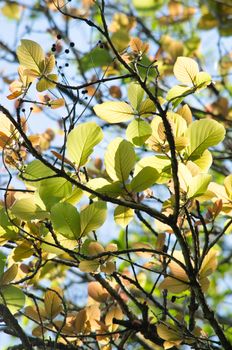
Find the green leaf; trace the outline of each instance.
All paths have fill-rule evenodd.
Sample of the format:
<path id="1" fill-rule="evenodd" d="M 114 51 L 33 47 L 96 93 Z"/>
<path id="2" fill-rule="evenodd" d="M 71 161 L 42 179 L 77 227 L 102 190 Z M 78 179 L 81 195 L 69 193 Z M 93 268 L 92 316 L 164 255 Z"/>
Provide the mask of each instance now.
<path id="1" fill-rule="evenodd" d="M 159 174 L 157 170 L 152 167 L 148 166 L 146 166 L 134 177 L 130 184 L 131 186 L 131 190 L 135 192 L 139 192 L 143 191 L 148 188 L 152 186 L 156 181 L 159 177 Z"/>
<path id="2" fill-rule="evenodd" d="M 24 175 L 26 181 L 35 180 L 49 176 L 55 175 L 55 173 L 54 171 L 50 169 L 39 160 L 33 160 L 32 162 L 28 164 L 23 174 L 23 177 Z"/>
<path id="3" fill-rule="evenodd" d="M 34 187 L 38 187 L 40 185 L 40 181 L 34 181 L 41 178 L 45 178 L 49 176 L 55 175 L 55 172 L 54 172 L 40 161 L 39 160 L 35 160 L 30 163 L 27 166 L 23 174 L 23 179 L 24 177 L 27 182 L 31 180 L 32 180 L 31 183 Z"/>
<path id="4" fill-rule="evenodd" d="M 130 208 L 122 206 L 118 206 L 115 208 L 114 215 L 114 219 L 117 224 L 124 228 L 133 220 L 134 216 L 134 210 Z"/>
<path id="5" fill-rule="evenodd" d="M 232 174 L 229 175 L 225 178 L 224 183 L 225 189 L 229 199 L 231 200 L 232 198 Z"/>
<path id="6" fill-rule="evenodd" d="M 143 99 L 144 95 L 144 91 L 142 88 L 138 83 L 133 82 L 129 84 L 128 89 L 128 98 L 130 102 L 130 103 L 134 109 L 134 110 L 138 110 L 141 103 Z"/>
<path id="7" fill-rule="evenodd" d="M 72 190 L 71 194 L 65 197 L 64 202 L 70 203 L 70 204 L 74 205 L 79 202 L 83 195 L 83 191 L 80 189 L 76 187 Z"/>
<path id="8" fill-rule="evenodd" d="M 199 174 L 191 178 L 191 183 L 188 184 L 188 193 L 187 191 L 188 198 L 194 198 L 201 195 L 205 193 L 211 180 L 211 175 L 207 174 Z"/>
<path id="9" fill-rule="evenodd" d="M 134 171 L 134 176 L 136 176 L 141 170 L 142 169 L 146 167 L 151 167 L 155 169 L 159 174 L 160 175 L 158 179 L 155 181 L 158 183 L 163 183 L 168 181 L 171 177 L 171 170 L 170 172 L 171 167 L 171 163 L 169 159 L 167 157 L 163 156 L 148 156 L 150 157 L 145 157 L 140 160 L 140 161 L 136 163 Z"/>
<path id="10" fill-rule="evenodd" d="M 17 49 L 17 54 L 20 64 L 26 68 L 34 71 L 39 75 L 42 73 L 44 65 L 45 57 L 44 51 L 43 50 L 39 44 L 31 40 L 23 39 L 21 40 L 21 44 Z"/>
<path id="11" fill-rule="evenodd" d="M 114 102 L 109 101 L 99 104 L 98 104 L 93 108 L 97 116 L 109 123 L 113 124 L 114 123 L 118 123 L 125 122 L 130 120 L 134 118 L 134 113 L 133 109 L 130 105 L 125 102 Z"/>
<path id="12" fill-rule="evenodd" d="M 81 60 L 80 61 L 80 65 L 81 69 L 85 72 L 89 70 L 97 67 L 108 66 L 113 60 L 111 56 L 108 51 L 97 47 L 90 52 L 83 56 Z"/>
<path id="13" fill-rule="evenodd" d="M 138 0 L 133 0 L 133 4 L 137 10 L 148 11 L 153 10 L 163 5 L 163 1 L 159 0 L 142 0 L 144 1 Z"/>
<path id="14" fill-rule="evenodd" d="M 71 195 L 72 189 L 72 184 L 68 181 L 66 179 L 59 177 L 55 177 L 57 178 L 51 178 L 44 180 L 42 180 L 39 189 L 39 193 L 40 197 L 46 206 L 46 210 L 50 210 L 52 206 L 61 200 L 70 195 Z"/>
<path id="15" fill-rule="evenodd" d="M 55 242 L 53 237 L 50 232 L 44 237 L 44 240 L 45 242 L 41 244 L 41 248 L 42 250 L 51 254 L 55 256 L 59 255 L 64 254 L 64 250 L 61 248 L 59 248 L 57 247 L 57 243 Z M 60 234 L 59 234 L 55 236 L 60 245 L 65 248 L 70 250 L 74 250 L 76 248 L 77 244 L 76 239 L 69 239 Z M 50 255 L 49 258 L 51 257 Z"/>
<path id="16" fill-rule="evenodd" d="M 10 238 L 8 239 L 14 240 L 17 236 L 19 229 L 14 225 L 13 224 L 9 219 L 10 217 L 12 221 L 14 218 L 11 217 L 10 213 L 7 213 L 5 209 L 3 208 L 1 208 L 0 211 L 0 226 L 3 230 L 5 234 Z"/>
<path id="17" fill-rule="evenodd" d="M 77 240 L 80 236 L 81 229 L 80 228 L 80 215 L 76 208 L 72 205 L 68 203 L 57 203 L 56 205 L 52 207 L 51 212 L 51 221 L 55 231 L 60 234 L 69 239 L 75 239 Z"/>
<path id="18" fill-rule="evenodd" d="M 84 260 L 79 263 L 79 269 L 83 272 L 88 273 L 92 273 L 97 271 L 100 265 L 101 264 L 97 261 L 99 260 Z"/>
<path id="19" fill-rule="evenodd" d="M 133 145 L 129 142 L 119 137 L 113 140 L 109 145 L 105 154 L 105 160 L 104 158 L 106 170 L 111 179 L 115 181 L 120 181 L 124 183 L 128 178 L 130 173 L 134 166 L 135 162 L 135 153 Z"/>
<path id="20" fill-rule="evenodd" d="M 88 187 L 94 190 L 99 193 L 107 195 L 114 198 L 119 196 L 122 192 L 122 184 L 119 182 L 117 182 L 111 183 L 104 178 L 95 178 L 88 181 Z M 97 196 L 91 195 L 90 194 L 90 198 L 94 198 Z M 85 193 L 88 195 L 89 195 L 89 193 Z"/>
<path id="21" fill-rule="evenodd" d="M 196 76 L 194 82 L 197 87 L 197 91 L 198 90 L 205 88 L 211 83 L 212 79 L 210 75 L 208 73 L 204 72 L 199 72 Z"/>
<path id="22" fill-rule="evenodd" d="M 195 160 L 194 161 L 195 164 L 200 168 L 202 172 L 208 172 L 209 169 L 212 164 L 213 160 L 212 156 L 210 152 L 211 151 L 205 150 L 200 157 Z"/>
<path id="23" fill-rule="evenodd" d="M 0 250 L 0 276 L 3 274 L 6 261 L 6 257 L 7 258 Z"/>
<path id="24" fill-rule="evenodd" d="M 15 202 L 11 208 L 11 211 L 13 215 L 22 220 L 28 221 L 35 220 L 42 220 L 49 217 L 48 211 L 47 213 L 44 207 L 44 209 L 39 206 L 36 202 L 34 196 L 29 196 L 26 198 L 20 199 Z"/>
<path id="25" fill-rule="evenodd" d="M 214 120 L 210 119 L 202 119 L 204 120 L 195 121 L 190 125 L 185 136 L 189 137 L 190 143 L 186 150 L 188 158 L 193 160 L 201 156 L 204 151 L 208 148 L 216 145 L 224 139 L 225 135 L 225 129 L 223 125 Z"/>
<path id="26" fill-rule="evenodd" d="M 99 202 L 94 202 L 81 211 L 80 215 L 81 225 L 81 236 L 85 235 L 92 231 L 97 229 L 103 225 L 106 219 L 107 213 L 107 208 L 105 203 L 101 201 L 97 201 Z"/>
<path id="27" fill-rule="evenodd" d="M 179 85 L 175 85 L 175 86 L 171 88 L 168 92 L 167 96 L 166 97 L 167 100 L 172 102 L 173 106 L 175 107 L 181 103 L 185 96 L 186 96 L 194 92 L 194 90 L 186 86 Z"/>
<path id="28" fill-rule="evenodd" d="M 173 134 L 175 137 L 179 137 L 183 136 L 187 129 L 187 124 L 184 118 L 178 114 L 173 112 L 167 112 L 167 117 L 169 121 L 171 121 L 172 130 Z"/>
<path id="29" fill-rule="evenodd" d="M 150 125 L 147 122 L 140 119 L 134 119 L 128 126 L 126 132 L 126 136 L 129 141 L 138 146 L 142 146 L 146 140 L 150 137 L 152 133 L 152 129 Z"/>
<path id="30" fill-rule="evenodd" d="M 192 59 L 188 57 L 185 57 L 182 56 L 178 57 L 174 65 L 174 69 L 173 69 L 175 77 L 181 82 L 185 84 L 187 84 L 194 85 L 194 81 L 196 76 L 199 72 L 199 68 L 197 62 Z"/>
<path id="31" fill-rule="evenodd" d="M 103 138 L 103 133 L 100 127 L 94 122 L 88 122 L 79 125 L 72 130 L 69 134 L 67 138 L 67 151 L 68 157 L 76 166 L 78 168 L 84 165 L 88 162 L 89 157 L 93 151 L 94 146 L 96 146 Z"/>
<path id="32" fill-rule="evenodd" d="M 120 28 L 120 29 L 113 33 L 111 37 L 112 42 L 115 47 L 117 51 L 121 52 L 126 49 L 128 45 L 130 40 L 130 36 L 128 32 L 128 31 L 123 28 Z"/>
<path id="33" fill-rule="evenodd" d="M 36 85 L 36 88 L 38 92 L 42 92 L 49 89 L 54 89 L 56 87 L 56 83 L 53 83 L 59 80 L 57 74 L 50 74 L 46 76 L 42 76 L 39 80 Z"/>
<path id="34" fill-rule="evenodd" d="M 154 103 L 150 98 L 146 98 L 140 105 L 138 109 L 138 114 L 143 117 L 143 118 L 148 117 L 152 115 L 156 112 L 156 108 Z"/>
<path id="35" fill-rule="evenodd" d="M 0 303 L 1 303 L 7 306 L 11 312 L 11 313 L 15 314 L 16 312 L 24 307 L 25 301 L 25 296 L 23 292 L 19 288 L 10 285 L 10 286 L 3 287 L 1 288 L 0 299 Z"/>

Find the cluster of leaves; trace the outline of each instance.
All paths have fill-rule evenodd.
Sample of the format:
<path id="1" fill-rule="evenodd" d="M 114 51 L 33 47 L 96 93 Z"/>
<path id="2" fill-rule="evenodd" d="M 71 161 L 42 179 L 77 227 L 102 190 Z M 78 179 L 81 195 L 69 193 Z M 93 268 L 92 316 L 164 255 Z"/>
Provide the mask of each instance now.
<path id="1" fill-rule="evenodd" d="M 7 104 L 0 106 L 0 147 L 5 178 L 1 184 L 0 235 L 0 316 L 4 324 L 3 331 L 18 338 L 26 350 L 34 348 L 114 350 L 133 347 L 138 349 L 231 349 L 231 310 L 221 308 L 223 297 L 231 297 L 231 291 L 225 286 L 231 273 L 230 262 L 232 256 L 228 238 L 232 228 L 232 180 L 231 167 L 227 161 L 232 155 L 231 126 L 231 109 L 228 98 L 232 94 L 230 53 L 219 44 L 219 78 L 215 83 L 207 69 L 202 69 L 204 51 L 200 51 L 200 34 L 188 32 L 188 20 L 200 30 L 217 29 L 220 36 L 229 36 L 230 5 L 220 3 L 210 12 L 211 1 L 197 3 L 160 0 L 132 1 L 130 12 L 127 1 L 118 1 L 114 4 L 90 0 L 74 3 L 61 0 L 48 0 L 31 5 L 5 1 L 0 14 L 8 21 L 15 21 L 20 28 L 24 16 L 33 23 L 48 24 L 50 38 L 56 38 L 51 51 L 41 41 L 19 33 L 17 47 L 12 49 L 0 40 L 0 46 L 6 53 L 6 62 L 18 62 L 18 71 L 13 78 L 3 70 L 0 75 L 9 91 L 3 93 Z M 85 28 L 85 32 L 96 44 L 84 52 L 80 43 L 72 41 L 76 34 L 72 32 L 74 26 Z M 168 25 L 173 29 L 173 36 L 169 35 Z M 174 78 L 180 82 L 175 86 Z M 40 117 L 47 121 L 40 123 Z"/>

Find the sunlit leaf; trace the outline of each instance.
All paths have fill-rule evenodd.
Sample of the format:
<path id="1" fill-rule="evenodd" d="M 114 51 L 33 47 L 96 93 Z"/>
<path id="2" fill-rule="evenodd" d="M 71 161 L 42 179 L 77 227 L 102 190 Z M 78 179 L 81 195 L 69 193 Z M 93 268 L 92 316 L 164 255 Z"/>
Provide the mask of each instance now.
<path id="1" fill-rule="evenodd" d="M 156 180 L 158 179 L 159 175 L 158 171 L 152 167 L 146 166 L 133 178 L 130 185 L 131 185 L 131 190 L 135 192 L 139 192 L 143 191 L 148 188 L 155 184 Z"/>
<path id="2" fill-rule="evenodd" d="M 133 220 L 134 216 L 134 211 L 133 209 L 122 206 L 118 206 L 115 208 L 114 215 L 114 219 L 117 224 L 124 228 Z"/>
<path id="3" fill-rule="evenodd" d="M 72 191 L 72 185 L 70 182 L 63 178 L 59 177 L 54 177 L 56 178 L 52 178 L 46 179 L 41 181 L 41 183 L 39 187 L 39 194 L 45 205 L 47 210 L 50 210 L 52 206 L 64 198 L 70 196 Z"/>
<path id="4" fill-rule="evenodd" d="M 113 319 L 122 320 L 124 316 L 122 311 L 120 307 L 115 305 L 116 306 L 111 307 L 109 311 L 107 313 L 105 317 L 105 324 L 108 325 L 109 325 L 109 330 L 111 331 L 115 331 L 118 327 L 119 325 L 113 323 Z"/>
<path id="5" fill-rule="evenodd" d="M 181 56 L 183 57 L 178 57 L 174 66 L 174 69 L 173 69 L 175 77 L 181 82 L 185 84 L 195 85 L 194 84 L 194 80 L 196 76 L 199 72 L 199 68 L 197 62 L 192 59 L 188 57 L 185 57 Z"/>
<path id="6" fill-rule="evenodd" d="M 130 120 L 134 117 L 134 113 L 133 109 L 130 105 L 125 102 L 106 102 L 96 105 L 95 104 L 94 110 L 97 116 L 109 123 L 118 123 L 125 122 Z"/>
<path id="7" fill-rule="evenodd" d="M 131 121 L 127 128 L 126 133 L 127 139 L 134 144 L 138 146 L 140 146 L 144 144 L 144 143 L 150 136 L 152 132 L 151 126 L 146 122 L 144 120 L 138 119 L 133 119 L 135 120 Z"/>
<path id="8" fill-rule="evenodd" d="M 46 212 L 45 208 L 41 208 L 36 202 L 34 198 L 32 196 L 27 198 L 17 200 L 13 205 L 11 209 L 12 214 L 13 214 L 20 219 L 28 221 L 37 219 L 40 220 L 47 218 L 50 215 Z"/>
<path id="9" fill-rule="evenodd" d="M 0 303 L 5 304 L 14 315 L 18 310 L 19 310 L 23 308 L 25 303 L 25 296 L 23 292 L 17 287 L 13 286 L 9 285 L 11 286 L 6 286 L 1 288 L 0 299 Z"/>
<path id="10" fill-rule="evenodd" d="M 49 176 L 55 175 L 55 173 L 40 161 L 38 160 L 34 160 L 27 165 L 23 174 L 24 179 L 27 181 L 33 180 L 31 181 L 31 185 L 36 186 L 36 187 L 40 185 L 39 179 L 43 179 Z M 37 180 L 39 181 L 34 181 Z"/>
<path id="11" fill-rule="evenodd" d="M 11 2 L 7 3 L 1 8 L 1 10 L 2 14 L 6 17 L 10 19 L 20 20 L 21 11 L 22 7 L 15 2 L 9 3 Z"/>
<path id="12" fill-rule="evenodd" d="M 43 66 L 45 58 L 45 54 L 44 54 L 43 50 L 39 44 L 31 40 L 26 39 L 22 39 L 21 41 L 21 45 L 17 48 L 17 54 L 20 64 L 28 69 L 34 70 L 38 75 L 39 76 L 43 70 Z"/>
<path id="13" fill-rule="evenodd" d="M 184 118 L 187 124 L 188 125 L 192 123 L 192 113 L 188 105 L 186 104 L 184 105 L 178 109 L 177 113 L 183 117 L 181 118 Z"/>
<path id="14" fill-rule="evenodd" d="M 194 163 L 201 169 L 201 171 L 206 173 L 209 169 L 212 164 L 213 160 L 212 156 L 210 152 L 211 151 L 205 150 L 200 157 L 195 160 L 194 159 Z"/>
<path id="15" fill-rule="evenodd" d="M 187 193 L 189 198 L 193 198 L 201 195 L 205 193 L 209 184 L 211 179 L 211 175 L 207 174 L 199 174 L 195 176 L 193 176 L 191 181 L 188 185 L 188 191 Z"/>
<path id="16" fill-rule="evenodd" d="M 6 255 L 4 255 L 0 250 L 0 276 L 3 274 L 6 261 L 6 257 L 7 259 Z"/>
<path id="17" fill-rule="evenodd" d="M 58 79 L 58 76 L 55 74 L 50 74 L 46 76 L 42 76 L 39 80 L 36 85 L 36 88 L 38 92 L 42 92 L 49 89 L 54 89 L 56 87 L 56 83 Z"/>
<path id="18" fill-rule="evenodd" d="M 130 103 L 135 110 L 138 110 L 143 99 L 144 94 L 144 90 L 142 88 L 138 83 L 132 82 L 128 87 L 128 98 L 130 102 Z"/>
<path id="19" fill-rule="evenodd" d="M 94 146 L 95 146 L 101 141 L 103 137 L 103 133 L 100 127 L 94 122 L 88 122 L 79 125 L 72 130 L 69 134 L 67 138 L 67 154 L 69 159 L 75 164 L 77 168 L 86 164 L 90 155 L 93 151 Z"/>
<path id="20" fill-rule="evenodd" d="M 186 150 L 187 156 L 188 154 L 188 158 L 193 160 L 201 156 L 204 151 L 208 148 L 216 145 L 224 139 L 225 135 L 225 129 L 223 125 L 214 120 L 210 119 L 203 119 L 201 120 L 195 121 L 191 123 L 187 131 L 186 136 L 190 138 L 190 143 Z"/>
<path id="21" fill-rule="evenodd" d="M 61 234 L 65 237 L 69 239 L 78 239 L 80 236 L 81 231 L 80 226 L 80 215 L 77 210 L 74 206 L 68 203 L 59 203 L 52 207 L 51 212 L 51 219 L 53 227 L 56 232 Z"/>
<path id="22" fill-rule="evenodd" d="M 152 115 L 156 112 L 156 108 L 154 103 L 151 99 L 147 98 L 139 105 L 138 111 L 139 115 L 145 118 L 146 117 L 148 117 Z"/>
<path id="23" fill-rule="evenodd" d="M 103 225 L 106 219 L 107 213 L 107 208 L 105 203 L 100 201 L 93 203 L 89 205 L 83 210 L 82 210 L 80 214 L 81 230 L 81 236 L 85 235 L 90 232 L 97 229 Z"/>
<path id="24" fill-rule="evenodd" d="M 167 94 L 166 98 L 168 101 L 172 101 L 176 100 L 173 103 L 175 107 L 180 103 L 181 103 L 185 96 L 186 96 L 193 92 L 193 90 L 188 87 L 180 85 L 176 85 L 170 89 Z"/>
<path id="25" fill-rule="evenodd" d="M 196 75 L 195 79 L 195 83 L 197 87 L 198 91 L 200 89 L 202 89 L 206 87 L 211 83 L 212 79 L 210 75 L 208 73 L 204 72 L 200 72 Z"/>
<path id="26" fill-rule="evenodd" d="M 111 178 L 112 180 L 116 181 L 118 180 L 124 182 L 128 179 L 130 173 L 134 166 L 135 162 L 135 152 L 132 144 L 129 142 L 118 137 L 113 140 L 109 145 L 105 154 L 105 160 L 104 158 L 107 173 Z"/>
<path id="27" fill-rule="evenodd" d="M 14 280 L 17 275 L 18 270 L 18 266 L 17 264 L 13 264 L 4 272 L 2 276 L 0 276 L 0 285 L 3 286 L 8 284 Z"/>
<path id="28" fill-rule="evenodd" d="M 224 183 L 225 189 L 229 199 L 232 199 L 232 174 L 229 175 L 225 178 Z"/>

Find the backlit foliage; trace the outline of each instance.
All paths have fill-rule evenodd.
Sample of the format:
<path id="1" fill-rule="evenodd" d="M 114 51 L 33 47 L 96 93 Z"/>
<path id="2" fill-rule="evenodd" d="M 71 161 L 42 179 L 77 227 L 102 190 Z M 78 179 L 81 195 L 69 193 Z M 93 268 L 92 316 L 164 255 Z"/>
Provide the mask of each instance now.
<path id="1" fill-rule="evenodd" d="M 8 38 L 0 36 L 0 76 L 1 84 L 0 125 L 1 178 L 0 229 L 0 332 L 14 336 L 15 345 L 4 344 L 6 350 L 32 349 L 83 350 L 161 349 L 232 350 L 231 272 L 232 192 L 231 156 L 232 152 L 231 126 L 232 112 L 230 103 L 232 92 L 231 69 L 231 28 L 232 0 L 216 1 L 137 0 L 129 1 L 80 0 L 73 1 L 58 0 L 26 1 L 0 1 L 0 21 L 10 28 Z"/>

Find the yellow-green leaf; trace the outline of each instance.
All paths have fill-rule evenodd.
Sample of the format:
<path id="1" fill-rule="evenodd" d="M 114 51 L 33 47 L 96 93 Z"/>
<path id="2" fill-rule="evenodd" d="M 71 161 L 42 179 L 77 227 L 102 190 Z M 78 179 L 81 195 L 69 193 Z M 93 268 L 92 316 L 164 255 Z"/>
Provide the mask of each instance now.
<path id="1" fill-rule="evenodd" d="M 12 313 L 14 314 L 24 306 L 25 302 L 25 296 L 23 292 L 18 288 L 14 286 L 9 285 L 1 288 L 0 299 L 0 303 L 1 303 L 7 306 L 11 312 Z"/>
<path id="2" fill-rule="evenodd" d="M 94 122 L 88 122 L 79 125 L 72 130 L 69 134 L 67 138 L 67 154 L 69 159 L 75 164 L 77 168 L 84 165 L 88 162 L 89 157 L 93 151 L 94 146 L 95 146 L 101 141 L 103 137 L 103 133 L 100 127 Z"/>
<path id="3" fill-rule="evenodd" d="M 58 203 L 52 207 L 51 212 L 51 219 L 54 230 L 58 233 L 71 240 L 79 238 L 81 229 L 80 226 L 80 217 L 79 213 L 76 208 L 72 205 L 64 202 L 65 203 Z"/>
<path id="4" fill-rule="evenodd" d="M 124 228 L 133 220 L 134 216 L 134 210 L 130 208 L 122 206 L 117 206 L 114 212 L 114 219 L 117 224 Z"/>
<path id="5" fill-rule="evenodd" d="M 138 110 L 143 99 L 144 93 L 144 91 L 140 85 L 140 84 L 133 82 L 128 86 L 128 98 L 130 102 L 130 103 L 135 110 Z"/>
<path id="6" fill-rule="evenodd" d="M 106 219 L 107 213 L 107 208 L 105 203 L 101 201 L 97 201 L 99 202 L 94 202 L 81 211 L 80 215 L 81 225 L 81 236 L 85 235 L 90 232 L 97 229 L 103 225 Z"/>
<path id="7" fill-rule="evenodd" d="M 97 116 L 109 123 L 113 124 L 114 123 L 118 123 L 125 122 L 131 120 L 134 116 L 134 112 L 132 107 L 128 104 L 124 102 L 112 102 L 108 101 L 101 104 L 95 105 L 94 110 Z"/>
<path id="8" fill-rule="evenodd" d="M 201 195 L 205 193 L 209 184 L 211 179 L 211 175 L 207 174 L 199 174 L 195 176 L 193 176 L 191 181 L 188 185 L 188 193 L 187 191 L 188 198 L 194 198 Z"/>
<path id="9" fill-rule="evenodd" d="M 4 272 L 0 279 L 0 285 L 3 286 L 8 284 L 14 280 L 17 274 L 18 270 L 18 265 L 16 264 L 14 264 Z"/>
<path id="10" fill-rule="evenodd" d="M 208 73 L 204 72 L 200 72 L 196 75 L 194 83 L 197 87 L 197 91 L 198 90 L 202 89 L 206 87 L 211 83 L 212 79 L 210 75 Z"/>
<path id="11" fill-rule="evenodd" d="M 159 172 L 155 169 L 153 167 L 147 166 L 140 170 L 140 171 L 132 180 L 130 184 L 131 186 L 131 190 L 135 192 L 139 192 L 143 191 L 148 188 L 154 185 L 156 181 L 159 177 Z"/>
<path id="12" fill-rule="evenodd" d="M 44 219 L 49 217 L 49 215 L 46 211 L 45 208 L 41 208 L 36 202 L 34 198 L 31 195 L 31 197 L 20 199 L 16 201 L 13 205 L 11 209 L 12 214 L 16 216 L 18 218 L 22 220 L 28 221 L 37 219 L 40 220 Z"/>
<path id="13" fill-rule="evenodd" d="M 225 189 L 229 199 L 232 199 L 232 174 L 229 175 L 225 178 L 224 183 Z"/>
<path id="14" fill-rule="evenodd" d="M 126 136 L 129 141 L 138 146 L 142 146 L 144 143 L 150 136 L 152 132 L 151 126 L 145 121 L 140 119 L 133 119 L 135 120 L 131 121 L 127 128 L 126 132 Z"/>
<path id="15" fill-rule="evenodd" d="M 105 154 L 105 162 L 106 170 L 108 174 L 112 180 L 117 181 L 125 182 L 128 178 L 130 173 L 134 166 L 135 162 L 135 153 L 133 145 L 129 142 L 119 137 L 113 140 L 109 145 Z"/>
<path id="16" fill-rule="evenodd" d="M 50 74 L 46 76 L 42 76 L 39 80 L 36 85 L 36 88 L 38 92 L 42 92 L 49 89 L 54 89 L 56 87 L 56 83 L 54 83 L 58 80 L 58 76 L 55 74 Z"/>
<path id="17" fill-rule="evenodd" d="M 151 99 L 147 98 L 143 101 L 142 101 L 138 109 L 138 114 L 143 117 L 148 117 L 152 115 L 156 112 L 156 108 L 154 103 Z"/>
<path id="18" fill-rule="evenodd" d="M 196 76 L 199 72 L 199 68 L 197 62 L 192 59 L 188 57 L 179 56 L 177 59 L 173 69 L 175 77 L 181 82 L 185 84 L 189 84 L 194 85 L 194 81 Z"/>
<path id="19" fill-rule="evenodd" d="M 166 99 L 169 101 L 173 101 L 175 100 L 174 106 L 176 107 L 184 98 L 186 96 L 193 92 L 194 91 L 190 88 L 185 86 L 180 85 L 176 85 L 170 89 L 167 94 Z"/>
<path id="20" fill-rule="evenodd" d="M 21 41 L 21 45 L 17 48 L 17 54 L 20 64 L 26 68 L 34 71 L 39 75 L 41 74 L 43 69 L 45 57 L 44 51 L 43 50 L 39 44 L 31 40 L 26 39 L 22 39 Z"/>
<path id="21" fill-rule="evenodd" d="M 98 269 L 100 265 L 98 261 L 96 260 L 84 260 L 79 263 L 79 268 L 82 272 L 91 273 L 96 272 Z"/>
<path id="22" fill-rule="evenodd" d="M 196 121 L 191 123 L 185 135 L 190 138 L 190 143 L 186 150 L 187 156 L 188 154 L 188 159 L 194 160 L 200 157 L 205 150 L 210 147 L 218 144 L 224 139 L 225 135 L 225 129 L 223 125 L 212 119 L 204 119 Z"/>

